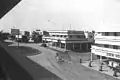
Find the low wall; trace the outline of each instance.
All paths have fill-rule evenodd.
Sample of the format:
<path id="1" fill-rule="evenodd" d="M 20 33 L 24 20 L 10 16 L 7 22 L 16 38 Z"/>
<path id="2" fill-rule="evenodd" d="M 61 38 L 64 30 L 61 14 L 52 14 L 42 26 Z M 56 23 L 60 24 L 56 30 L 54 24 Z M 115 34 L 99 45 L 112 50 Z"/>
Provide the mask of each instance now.
<path id="1" fill-rule="evenodd" d="M 0 62 L 2 66 L 3 64 L 5 68 L 4 72 L 9 76 L 10 76 L 11 80 L 61 80 L 61 78 L 57 76 L 40 65 L 31 60 L 26 57 L 27 55 L 24 54 L 33 54 L 29 52 L 31 51 L 23 52 L 25 51 L 20 51 L 20 49 L 14 46 L 7 46 L 15 43 L 11 42 L 0 42 Z M 21 47 L 24 49 L 27 49 L 23 47 Z"/>
<path id="2" fill-rule="evenodd" d="M 0 45 L 0 63 L 3 67 L 4 65 L 4 73 L 12 79 L 10 80 L 33 80 L 31 76 L 17 63 L 4 49 L 4 47 L 3 49 Z M 2 70 L 3 70 L 3 69 L 2 68 Z"/>

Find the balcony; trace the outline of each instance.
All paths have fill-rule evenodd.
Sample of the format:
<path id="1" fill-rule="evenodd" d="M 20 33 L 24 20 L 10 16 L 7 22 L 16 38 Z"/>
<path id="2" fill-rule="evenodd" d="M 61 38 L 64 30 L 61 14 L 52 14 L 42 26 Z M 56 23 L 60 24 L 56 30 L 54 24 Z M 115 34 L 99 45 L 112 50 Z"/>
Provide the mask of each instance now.
<path id="1" fill-rule="evenodd" d="M 108 57 L 118 59 L 120 59 L 120 50 L 112 49 L 108 48 L 100 47 L 93 45 L 92 45 L 91 49 L 91 53 L 95 53 L 94 54 Z"/>
<path id="2" fill-rule="evenodd" d="M 117 45 L 120 45 L 120 36 L 95 36 L 95 43 L 102 44 Z"/>

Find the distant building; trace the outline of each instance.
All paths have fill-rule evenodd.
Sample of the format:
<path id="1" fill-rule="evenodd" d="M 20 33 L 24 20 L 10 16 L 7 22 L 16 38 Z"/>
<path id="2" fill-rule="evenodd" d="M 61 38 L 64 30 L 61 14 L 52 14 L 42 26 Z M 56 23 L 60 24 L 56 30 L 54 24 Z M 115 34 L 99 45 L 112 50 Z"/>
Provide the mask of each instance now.
<path id="1" fill-rule="evenodd" d="M 38 29 L 37 29 L 34 31 L 40 35 L 42 35 L 42 31 Z"/>
<path id="2" fill-rule="evenodd" d="M 24 35 L 29 37 L 30 36 L 30 32 L 28 31 L 24 31 Z"/>
<path id="3" fill-rule="evenodd" d="M 90 51 L 91 46 L 92 42 L 91 38 L 92 39 L 94 38 L 90 37 L 89 39 L 89 33 L 90 32 L 86 33 L 83 31 L 69 30 L 64 30 L 60 31 L 54 30 L 52 31 L 48 31 L 49 35 L 50 36 L 43 36 L 43 41 L 51 44 L 51 46 L 53 46 L 66 49 L 66 50 L 81 51 Z M 85 35 L 86 34 L 88 35 Z"/>
<path id="4" fill-rule="evenodd" d="M 94 42 L 94 32 L 85 31 L 84 33 L 88 41 L 92 42 L 93 44 Z"/>
<path id="5" fill-rule="evenodd" d="M 20 30 L 18 29 L 12 28 L 11 31 L 11 35 L 15 36 L 19 34 L 20 34 Z"/>

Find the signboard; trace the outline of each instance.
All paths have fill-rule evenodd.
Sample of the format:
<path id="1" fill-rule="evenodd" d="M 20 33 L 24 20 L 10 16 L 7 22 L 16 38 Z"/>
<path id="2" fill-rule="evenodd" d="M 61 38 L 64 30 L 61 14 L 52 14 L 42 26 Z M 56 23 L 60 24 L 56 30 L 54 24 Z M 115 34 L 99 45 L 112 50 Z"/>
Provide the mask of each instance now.
<path id="1" fill-rule="evenodd" d="M 14 35 L 18 35 L 20 32 L 20 30 L 18 29 L 11 29 L 11 34 Z"/>
<path id="2" fill-rule="evenodd" d="M 97 55 L 109 57 L 111 58 L 120 59 L 120 53 L 118 52 L 109 51 L 105 50 L 97 49 L 92 49 L 92 51 L 91 52 Z"/>

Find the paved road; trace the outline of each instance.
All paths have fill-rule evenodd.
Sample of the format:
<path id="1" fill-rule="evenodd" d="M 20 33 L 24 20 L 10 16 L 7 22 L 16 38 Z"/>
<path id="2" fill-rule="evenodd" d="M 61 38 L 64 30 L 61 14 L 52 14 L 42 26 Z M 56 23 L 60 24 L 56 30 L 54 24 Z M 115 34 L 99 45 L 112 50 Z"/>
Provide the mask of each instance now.
<path id="1" fill-rule="evenodd" d="M 49 49 L 53 50 L 59 53 L 60 56 L 64 56 L 64 59 L 70 61 L 74 62 L 75 63 L 79 63 L 81 58 L 83 62 L 84 61 L 89 61 L 90 59 L 90 54 L 92 53 L 88 52 L 76 52 L 78 53 L 71 51 L 69 51 L 69 54 L 63 51 L 66 51 L 64 50 L 59 48 L 51 47 Z M 97 56 L 93 54 L 93 60 L 97 59 Z"/>
<path id="2" fill-rule="evenodd" d="M 85 67 L 80 64 L 70 63 L 63 63 L 61 64 L 57 63 L 55 57 L 54 57 L 56 53 L 57 52 L 43 47 L 41 47 L 37 44 L 26 44 L 22 43 L 22 44 L 19 45 L 22 46 L 31 47 L 33 48 L 41 51 L 43 53 L 41 54 L 32 55 L 30 56 L 31 55 L 26 55 L 27 57 L 36 63 L 44 67 L 53 73 L 60 77 L 64 80 L 107 80 L 106 77 L 105 75 L 98 72 Z M 118 80 L 113 78 L 114 77 L 107 76 L 109 79 L 108 80 Z M 39 75 L 38 73 L 37 75 Z"/>
<path id="3" fill-rule="evenodd" d="M 60 76 L 62 79 L 65 79 L 65 80 L 80 80 L 81 79 L 81 80 L 107 80 L 105 75 L 93 70 L 92 70 L 81 65 L 81 64 L 74 64 L 74 63 L 63 63 L 63 64 L 59 64 L 56 61 L 54 57 L 54 55 L 55 55 L 56 51 L 53 51 L 54 50 L 46 49 L 46 48 L 44 48 L 37 45 L 37 44 L 33 44 L 31 45 L 31 44 L 26 44 L 26 46 L 29 46 L 39 50 L 38 49 L 40 50 L 45 54 L 42 55 L 42 58 L 44 56 L 43 60 L 40 59 L 41 57 L 40 57 L 41 55 L 37 57 L 37 58 L 34 56 L 31 57 L 31 59 L 32 59 L 41 65 L 43 65 L 45 67 L 46 64 L 47 64 L 47 67 L 50 67 L 48 70 L 52 71 L 53 73 L 55 73 L 56 75 Z M 109 79 L 108 80 L 117 80 L 117 79 L 115 79 L 112 77 L 108 76 Z M 45 62 L 42 62 L 42 61 L 45 61 Z M 48 64 L 50 65 L 48 66 Z M 46 61 L 45 60 L 46 59 Z M 46 62 L 46 64 L 45 63 Z M 50 69 L 50 68 L 52 68 Z M 24 44 L 23 44 L 24 45 Z M 40 61 L 41 61 L 41 62 Z M 43 63 L 44 63 L 44 64 Z"/>

